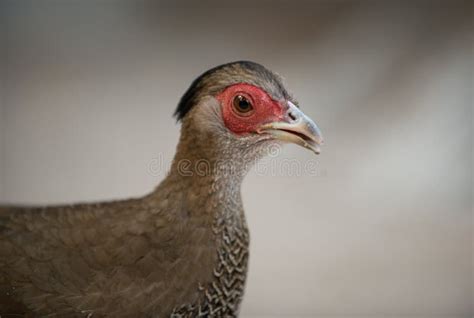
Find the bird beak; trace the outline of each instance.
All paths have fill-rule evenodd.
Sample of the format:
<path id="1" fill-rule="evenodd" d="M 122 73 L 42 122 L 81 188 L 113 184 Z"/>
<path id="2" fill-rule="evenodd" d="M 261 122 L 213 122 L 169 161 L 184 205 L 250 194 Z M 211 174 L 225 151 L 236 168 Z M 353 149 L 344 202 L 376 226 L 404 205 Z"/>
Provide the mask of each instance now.
<path id="1" fill-rule="evenodd" d="M 323 140 L 321 132 L 317 125 L 296 106 L 292 103 L 288 101 L 288 112 L 283 120 L 266 124 L 260 127 L 257 133 L 266 133 L 272 135 L 277 140 L 296 144 L 311 150 L 316 154 L 320 154 L 320 147 L 323 143 Z"/>

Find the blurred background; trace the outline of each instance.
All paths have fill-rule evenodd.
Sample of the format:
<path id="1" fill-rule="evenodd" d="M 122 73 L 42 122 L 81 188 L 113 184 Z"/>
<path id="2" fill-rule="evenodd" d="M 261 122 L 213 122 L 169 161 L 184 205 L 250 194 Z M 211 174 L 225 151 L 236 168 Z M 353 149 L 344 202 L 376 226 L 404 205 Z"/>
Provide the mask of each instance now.
<path id="1" fill-rule="evenodd" d="M 151 191 L 164 177 L 174 153 L 180 127 L 171 116 L 180 97 L 193 79 L 212 66 L 242 58 L 256 61 L 283 75 L 304 111 L 320 125 L 327 142 L 319 158 L 296 146 L 286 146 L 278 157 L 264 162 L 276 165 L 290 158 L 302 163 L 316 161 L 318 174 L 296 174 L 252 171 L 243 184 L 244 203 L 252 236 L 250 271 L 241 317 L 354 316 L 406 316 L 472 317 L 473 313 L 473 179 L 472 77 L 473 3 L 468 1 L 202 1 L 128 1 L 0 1 L 0 203 L 53 204 L 114 199 L 139 196 Z"/>

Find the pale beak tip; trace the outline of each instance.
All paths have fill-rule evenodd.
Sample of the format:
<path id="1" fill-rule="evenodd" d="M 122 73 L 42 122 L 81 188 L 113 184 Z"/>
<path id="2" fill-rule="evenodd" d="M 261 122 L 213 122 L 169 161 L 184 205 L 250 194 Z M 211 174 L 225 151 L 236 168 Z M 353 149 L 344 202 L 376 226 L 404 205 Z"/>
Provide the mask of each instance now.
<path id="1" fill-rule="evenodd" d="M 317 144 L 309 145 L 308 144 L 308 148 L 317 155 L 319 155 L 321 152 L 321 147 L 319 147 L 323 144 L 319 143 L 315 143 Z"/>

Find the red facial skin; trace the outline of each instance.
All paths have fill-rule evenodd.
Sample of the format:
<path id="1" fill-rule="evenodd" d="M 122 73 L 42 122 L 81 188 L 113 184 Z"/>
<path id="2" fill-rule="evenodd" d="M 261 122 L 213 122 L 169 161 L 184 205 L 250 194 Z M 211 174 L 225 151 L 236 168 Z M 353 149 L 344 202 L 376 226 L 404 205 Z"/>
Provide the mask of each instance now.
<path id="1" fill-rule="evenodd" d="M 273 100 L 267 93 L 260 88 L 249 84 L 240 83 L 228 87 L 215 97 L 220 101 L 222 112 L 224 122 L 227 128 L 234 133 L 239 135 L 256 132 L 260 126 L 272 122 L 284 120 L 286 107 L 283 106 L 283 103 Z M 247 114 L 239 114 L 234 108 L 233 104 L 234 98 L 239 95 L 243 96 L 253 105 L 253 110 Z"/>

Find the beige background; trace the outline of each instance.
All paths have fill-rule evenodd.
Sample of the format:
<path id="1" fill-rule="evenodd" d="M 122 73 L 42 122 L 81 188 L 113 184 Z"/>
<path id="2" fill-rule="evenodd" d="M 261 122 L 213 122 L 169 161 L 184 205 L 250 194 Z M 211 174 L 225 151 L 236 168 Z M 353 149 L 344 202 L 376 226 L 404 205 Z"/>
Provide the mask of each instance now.
<path id="1" fill-rule="evenodd" d="M 266 159 L 265 164 L 277 167 L 286 159 L 296 159 L 301 165 L 313 159 L 317 164 L 317 174 L 292 175 L 279 171 L 252 171 L 242 188 L 252 236 L 251 266 L 242 317 L 269 316 L 367 315 L 469 317 L 473 315 L 472 276 L 473 261 L 472 184 L 472 3 L 453 1 L 383 1 L 361 2 L 326 1 L 234 2 L 145 2 L 69 1 L 0 1 L 1 22 L 0 57 L 0 198 L 2 202 L 44 204 L 121 198 L 146 194 L 162 179 L 174 152 L 180 129 L 171 116 L 178 100 L 192 79 L 211 66 L 243 58 L 257 61 L 282 74 L 304 109 L 321 127 L 328 142 L 319 158 L 295 146 L 286 146 L 278 158 Z"/>

